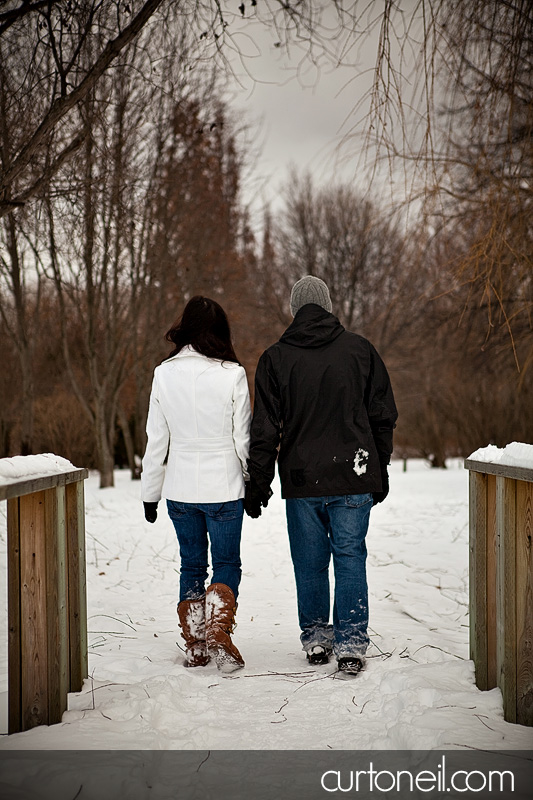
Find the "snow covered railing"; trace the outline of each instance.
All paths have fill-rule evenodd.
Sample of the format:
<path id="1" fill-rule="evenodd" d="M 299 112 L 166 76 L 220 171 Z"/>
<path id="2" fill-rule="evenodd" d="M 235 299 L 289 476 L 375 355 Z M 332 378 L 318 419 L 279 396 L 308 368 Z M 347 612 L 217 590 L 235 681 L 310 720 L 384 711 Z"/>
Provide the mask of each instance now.
<path id="1" fill-rule="evenodd" d="M 8 560 L 8 672 L 9 733 L 23 731 L 42 724 L 48 725 L 60 722 L 67 705 L 67 693 L 81 690 L 83 679 L 88 676 L 84 506 L 84 480 L 88 475 L 88 470 L 76 468 L 67 460 L 51 454 L 0 459 L 0 500 L 7 500 Z"/>
<path id="2" fill-rule="evenodd" d="M 476 684 L 482 691 L 498 687 L 502 690 L 505 720 L 533 726 L 533 562 L 532 545 L 533 523 L 533 445 L 514 443 L 502 449 L 492 446 L 478 450 L 465 461 L 465 466 L 470 472 L 470 655 L 475 664 Z"/>

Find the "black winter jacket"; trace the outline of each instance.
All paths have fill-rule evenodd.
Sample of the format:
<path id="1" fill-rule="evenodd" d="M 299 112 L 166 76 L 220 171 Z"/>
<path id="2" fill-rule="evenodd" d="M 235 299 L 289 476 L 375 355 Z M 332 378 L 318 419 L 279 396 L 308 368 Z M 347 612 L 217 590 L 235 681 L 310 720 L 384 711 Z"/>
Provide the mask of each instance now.
<path id="1" fill-rule="evenodd" d="M 387 370 L 376 350 L 365 338 L 345 330 L 336 317 L 315 304 L 307 304 L 300 309 L 280 340 L 265 351 L 259 360 L 255 380 L 255 399 L 251 435 L 249 465 L 250 474 L 264 492 L 268 492 L 275 473 L 275 463 L 278 456 L 283 498 L 355 494 L 381 491 L 381 466 L 389 463 L 392 447 L 392 433 L 398 415 Z"/>

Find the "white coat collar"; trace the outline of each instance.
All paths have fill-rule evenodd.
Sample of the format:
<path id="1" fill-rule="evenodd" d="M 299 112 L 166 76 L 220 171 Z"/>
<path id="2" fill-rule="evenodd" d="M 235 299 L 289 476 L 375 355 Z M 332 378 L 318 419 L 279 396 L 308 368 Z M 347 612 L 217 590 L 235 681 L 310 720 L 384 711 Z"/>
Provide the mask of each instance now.
<path id="1" fill-rule="evenodd" d="M 211 361 L 215 361 L 218 359 L 212 359 L 200 353 L 191 345 L 187 343 L 176 355 L 171 358 L 166 360 L 172 360 L 180 358 L 189 357 L 196 357 L 205 360 Z"/>

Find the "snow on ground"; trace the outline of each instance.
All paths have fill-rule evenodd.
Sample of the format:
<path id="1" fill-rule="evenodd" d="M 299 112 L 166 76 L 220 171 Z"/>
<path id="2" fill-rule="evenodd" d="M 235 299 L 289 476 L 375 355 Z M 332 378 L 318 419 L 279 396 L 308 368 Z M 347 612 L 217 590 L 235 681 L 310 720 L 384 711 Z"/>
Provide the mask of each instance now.
<path id="1" fill-rule="evenodd" d="M 314 749 L 527 749 L 533 747 L 533 730 L 504 722 L 500 690 L 481 692 L 475 687 L 473 665 L 468 659 L 468 475 L 458 460 L 447 470 L 431 470 L 422 462 L 410 461 L 405 473 L 400 462 L 392 464 L 390 498 L 372 511 L 368 538 L 371 640 L 367 670 L 355 678 L 339 679 L 334 663 L 310 669 L 300 648 L 294 584 L 284 517 L 284 504 L 277 492 L 259 520 L 245 518 L 242 549 L 243 571 L 235 641 L 246 661 L 246 668 L 229 676 L 218 673 L 214 665 L 192 670 L 184 667 L 175 611 L 179 564 L 174 530 L 162 503 L 155 526 L 143 521 L 139 482 L 131 482 L 128 472 L 116 472 L 116 488 L 99 490 L 95 474 L 86 482 L 89 675 L 80 694 L 69 695 L 69 708 L 60 724 L 0 738 L 0 749 L 199 749 L 293 750 Z M 0 731 L 7 731 L 7 613 L 1 615 L 0 691 L 4 700 Z M 5 503 L 0 504 L 0 572 L 1 598 L 6 598 L 6 560 Z"/>

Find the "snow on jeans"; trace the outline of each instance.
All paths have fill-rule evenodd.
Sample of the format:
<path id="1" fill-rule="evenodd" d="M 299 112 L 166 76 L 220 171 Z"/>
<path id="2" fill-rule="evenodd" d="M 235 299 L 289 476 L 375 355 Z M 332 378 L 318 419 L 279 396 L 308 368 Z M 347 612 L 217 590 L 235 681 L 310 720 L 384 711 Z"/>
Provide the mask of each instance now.
<path id="1" fill-rule="evenodd" d="M 368 645 L 368 596 L 366 572 L 366 538 L 373 495 L 368 494 L 298 498 L 287 498 L 286 503 L 287 525 L 296 581 L 299 620 L 303 648 L 307 650 L 315 645 L 332 646 L 338 658 L 344 655 L 364 655 Z M 329 565 L 332 556 L 335 580 L 333 615 L 333 626 L 329 624 L 330 602 Z"/>
<path id="2" fill-rule="evenodd" d="M 219 503 L 186 503 L 167 500 L 167 509 L 175 528 L 179 546 L 181 563 L 179 601 L 202 597 L 205 591 L 205 583 L 208 576 L 208 550 L 210 541 L 212 566 L 212 583 L 221 583 L 230 587 L 237 598 L 241 574 L 240 543 L 243 514 L 243 499 Z"/>

